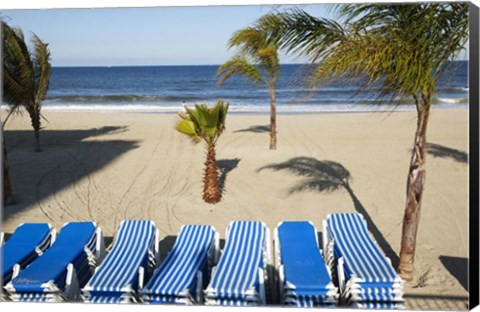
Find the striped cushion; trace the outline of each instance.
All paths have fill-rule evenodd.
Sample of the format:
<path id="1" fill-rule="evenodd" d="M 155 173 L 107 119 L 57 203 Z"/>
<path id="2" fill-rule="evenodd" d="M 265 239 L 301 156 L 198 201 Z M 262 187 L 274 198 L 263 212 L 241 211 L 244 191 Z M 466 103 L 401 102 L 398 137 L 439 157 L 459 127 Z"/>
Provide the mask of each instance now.
<path id="1" fill-rule="evenodd" d="M 362 281 L 369 283 L 395 283 L 398 279 L 398 275 L 377 246 L 376 246 L 368 232 L 365 221 L 361 215 L 356 213 L 342 213 L 340 214 L 331 214 L 327 220 L 327 228 L 328 234 L 334 241 L 335 248 L 339 255 L 343 257 L 345 262 L 346 275 L 354 275 Z"/>
<path id="2" fill-rule="evenodd" d="M 256 292 L 255 288 L 258 284 L 259 273 L 258 269 L 263 267 L 263 262 L 266 240 L 266 228 L 262 222 L 236 221 L 230 224 L 227 234 L 226 245 L 212 278 L 209 288 L 216 298 L 233 299 L 243 299 L 247 293 Z"/>
<path id="3" fill-rule="evenodd" d="M 113 248 L 98 269 L 83 291 L 88 292 L 92 295 L 98 295 L 102 292 L 115 292 L 134 291 L 137 285 L 139 268 L 148 262 L 149 249 L 154 242 L 155 226 L 152 221 L 142 220 L 127 220 L 120 223 L 118 234 Z"/>
<path id="4" fill-rule="evenodd" d="M 186 225 L 181 228 L 174 246 L 164 261 L 156 271 L 148 283 L 141 292 L 144 294 L 152 294 L 168 296 L 191 296 L 196 284 L 196 275 L 198 271 L 204 268 L 207 264 L 209 251 L 214 244 L 215 234 L 214 228 L 210 226 L 194 225 Z"/>

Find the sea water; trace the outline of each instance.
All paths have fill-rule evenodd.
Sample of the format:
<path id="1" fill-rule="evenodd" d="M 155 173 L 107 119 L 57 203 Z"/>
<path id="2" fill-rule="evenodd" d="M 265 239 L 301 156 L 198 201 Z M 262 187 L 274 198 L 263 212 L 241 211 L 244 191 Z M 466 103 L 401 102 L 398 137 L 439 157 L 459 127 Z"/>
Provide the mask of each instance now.
<path id="1" fill-rule="evenodd" d="M 255 84 L 240 76 L 233 76 L 219 86 L 216 74 L 219 65 L 201 65 L 197 66 L 136 66 L 114 67 L 52 67 L 50 85 L 46 99 L 43 104 L 43 109 L 48 110 L 161 112 L 177 112 L 182 110 L 183 106 L 204 103 L 214 104 L 219 98 L 230 103 L 230 112 L 251 113 L 268 113 L 270 109 L 270 99 L 267 87 L 260 84 Z M 397 98 L 392 102 L 398 106 L 386 104 L 385 100 L 378 98 L 379 90 L 374 88 L 366 92 L 359 93 L 360 79 L 344 79 L 328 82 L 319 87 L 313 86 L 305 79 L 312 68 L 304 65 L 282 65 L 280 78 L 276 83 L 276 103 L 278 113 L 343 112 L 377 111 L 400 110 L 415 110 L 412 98 Z M 441 75 L 434 104 L 436 108 L 468 108 L 468 61 L 459 61 L 454 63 L 450 71 Z"/>

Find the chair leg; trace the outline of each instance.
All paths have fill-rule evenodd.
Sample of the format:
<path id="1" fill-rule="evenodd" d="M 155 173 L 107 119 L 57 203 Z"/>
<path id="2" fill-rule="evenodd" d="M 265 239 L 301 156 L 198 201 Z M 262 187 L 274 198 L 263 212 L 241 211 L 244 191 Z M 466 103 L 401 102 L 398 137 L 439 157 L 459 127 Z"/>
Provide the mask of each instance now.
<path id="1" fill-rule="evenodd" d="M 215 266 L 218 262 L 220 255 L 220 244 L 219 233 L 217 232 L 215 232 L 215 248 L 214 264 Z"/>
<path id="2" fill-rule="evenodd" d="M 101 263 L 105 257 L 106 252 L 105 250 L 105 246 L 104 237 L 100 227 L 97 227 L 96 232 L 97 239 L 96 244 L 95 251 L 95 255 L 98 260 L 99 263 Z"/>
<path id="3" fill-rule="evenodd" d="M 326 258 L 327 257 L 328 247 L 329 240 L 327 232 L 327 224 L 326 220 L 323 220 L 322 225 L 323 226 L 322 233 L 323 253 L 324 258 Z"/>
<path id="4" fill-rule="evenodd" d="M 343 257 L 340 257 L 338 260 L 337 268 L 339 285 L 339 292 L 342 297 L 342 295 L 345 289 L 345 285 L 346 281 L 345 280 L 344 265 L 344 261 Z"/>
<path id="5" fill-rule="evenodd" d="M 57 232 L 56 229 L 53 228 L 51 231 L 51 237 L 50 246 L 52 246 L 55 241 L 57 236 Z"/>
<path id="6" fill-rule="evenodd" d="M 158 267 L 160 263 L 161 259 L 161 256 L 159 248 L 160 244 L 160 233 L 158 229 L 156 229 L 155 234 L 155 244 L 154 248 L 155 258 L 155 266 Z"/>
<path id="7" fill-rule="evenodd" d="M 196 276 L 197 280 L 196 289 L 196 303 L 199 304 L 203 304 L 203 275 L 202 271 L 198 270 Z"/>
<path id="8" fill-rule="evenodd" d="M 266 299 L 265 286 L 264 273 L 263 269 L 260 268 L 258 273 L 259 275 L 259 287 L 260 295 L 259 293 L 262 302 L 261 303 L 262 305 L 266 305 Z"/>
<path id="9" fill-rule="evenodd" d="M 21 270 L 21 267 L 18 263 L 14 265 L 12 275 L 11 281 L 12 280 L 17 277 Z"/>
<path id="10" fill-rule="evenodd" d="M 283 265 L 280 265 L 278 268 L 278 274 L 279 278 L 278 282 L 279 288 L 279 301 L 282 306 L 285 302 L 284 301 L 284 272 Z"/>
<path id="11" fill-rule="evenodd" d="M 67 267 L 67 274 L 66 278 L 65 295 L 67 300 L 70 301 L 78 301 L 80 298 L 80 288 L 76 271 L 72 263 L 69 263 Z"/>
<path id="12" fill-rule="evenodd" d="M 144 279 L 145 269 L 142 267 L 139 268 L 138 285 L 138 290 L 139 290 L 143 289 L 144 285 Z"/>

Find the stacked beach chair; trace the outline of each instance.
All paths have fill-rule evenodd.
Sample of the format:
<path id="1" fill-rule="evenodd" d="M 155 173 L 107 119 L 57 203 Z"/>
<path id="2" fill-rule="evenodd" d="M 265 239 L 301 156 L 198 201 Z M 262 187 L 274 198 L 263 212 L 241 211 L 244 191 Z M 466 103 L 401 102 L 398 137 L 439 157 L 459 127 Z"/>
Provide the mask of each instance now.
<path id="1" fill-rule="evenodd" d="M 4 232 L 0 233 L 0 253 L 2 272 L 2 281 L 0 289 L 0 300 L 6 300 L 7 298 L 6 294 L 3 289 L 4 284 L 5 285 L 22 270 L 24 269 L 42 254 L 51 244 L 55 239 L 56 231 L 49 224 L 43 223 L 26 223 L 18 226 L 8 241 L 4 245 Z"/>
<path id="2" fill-rule="evenodd" d="M 310 222 L 302 221 L 294 221 L 290 222 L 281 222 L 276 229 L 274 234 L 276 268 L 279 274 L 279 287 L 280 303 L 286 305 L 297 307 L 322 307 L 335 306 L 338 301 L 338 290 L 334 285 L 331 279 L 331 274 L 323 259 L 319 248 L 316 228 Z"/>
<path id="3" fill-rule="evenodd" d="M 385 257 L 373 240 L 368 231 L 366 222 L 362 215 L 357 213 L 339 213 L 337 214 L 330 214 L 324 222 L 324 250 L 328 265 L 332 268 L 337 267 L 338 280 L 342 300 L 353 307 L 393 309 L 403 307 L 403 282 L 392 266 L 389 259 Z"/>
<path id="4" fill-rule="evenodd" d="M 270 268 L 270 245 L 269 232 L 266 226 L 262 222 L 239 221 L 234 221 L 228 225 L 226 236 L 226 244 L 218 263 L 212 270 L 212 277 L 210 283 L 205 291 L 205 304 L 210 305 L 227 305 L 231 306 L 266 305 L 266 285 L 268 285 L 268 272 Z"/>
<path id="5" fill-rule="evenodd" d="M 113 248 L 108 254 L 102 264 L 98 267 L 93 276 L 82 290 L 84 302 L 93 303 L 122 303 L 139 302 L 138 291 L 149 278 L 155 267 L 158 260 L 158 244 L 159 242 L 158 231 L 152 221 L 144 220 L 127 220 L 121 222 Z"/>
<path id="6" fill-rule="evenodd" d="M 19 225 L 6 243 L 1 245 L 0 252 L 2 256 L 2 277 L 4 286 L 12 279 L 15 270 L 17 275 L 21 269 L 22 270 L 30 264 L 44 252 L 51 244 L 55 239 L 56 231 L 49 224 L 43 223 L 28 223 Z M 2 234 L 2 242 L 3 240 L 3 232 Z"/>
<path id="7" fill-rule="evenodd" d="M 212 226 L 196 225 L 185 225 L 181 227 L 174 245 L 166 258 L 156 270 L 146 286 L 140 291 L 141 297 L 144 302 L 160 304 L 168 303 L 175 304 L 198 304 L 203 302 L 203 293 L 204 285 L 207 285 L 210 277 L 210 270 L 215 264 L 218 258 L 219 238 L 218 234 Z"/>
<path id="8" fill-rule="evenodd" d="M 53 302 L 74 301 L 79 300 L 80 288 L 91 276 L 94 269 L 98 262 L 98 256 L 102 254 L 101 249 L 101 232 L 93 222 L 71 222 L 64 225 L 61 229 L 58 236 L 52 246 L 46 250 L 43 254 L 24 270 L 22 271 L 5 286 L 11 300 L 16 301 Z"/>

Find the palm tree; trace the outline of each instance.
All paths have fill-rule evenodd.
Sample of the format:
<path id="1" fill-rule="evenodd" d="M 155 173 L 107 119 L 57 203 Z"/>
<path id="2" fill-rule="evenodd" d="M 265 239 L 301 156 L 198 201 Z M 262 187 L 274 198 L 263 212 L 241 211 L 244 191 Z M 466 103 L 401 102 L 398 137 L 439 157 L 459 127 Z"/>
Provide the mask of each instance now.
<path id="1" fill-rule="evenodd" d="M 420 3 L 418 4 L 350 4 L 337 7 L 337 11 L 344 22 L 343 26 L 333 21 L 316 18 L 300 10 L 281 13 L 273 13 L 260 19 L 257 24 L 268 33 L 267 37 L 290 52 L 308 56 L 317 66 L 312 78 L 315 83 L 323 83 L 332 78 L 364 76 L 361 90 L 380 87 L 380 97 L 390 100 L 400 96 L 413 98 L 417 113 L 417 125 L 408 174 L 399 268 L 400 275 L 407 280 L 413 279 L 414 262 L 416 243 L 426 171 L 426 136 L 430 110 L 440 73 L 448 69 L 454 59 L 463 48 L 468 38 L 468 3 Z"/>
<path id="2" fill-rule="evenodd" d="M 238 47 L 239 49 L 238 53 L 220 67 L 217 72 L 217 76 L 221 76 L 218 83 L 221 84 L 227 79 L 235 74 L 240 74 L 255 83 L 261 84 L 268 89 L 270 98 L 270 149 L 276 149 L 277 142 L 276 131 L 276 92 L 275 84 L 280 75 L 280 68 L 277 45 L 273 42 L 268 42 L 264 32 L 260 29 L 255 27 L 249 27 L 235 32 L 229 41 L 229 48 Z"/>
<path id="3" fill-rule="evenodd" d="M 29 51 L 25 42 L 23 32 L 19 29 L 10 28 L 6 23 L 2 21 L 4 50 L 3 48 L 3 100 L 10 106 L 11 110 L 10 114 L 19 110 L 23 106 L 29 114 L 32 126 L 35 132 L 35 138 L 36 142 L 35 151 L 41 151 L 39 139 L 39 132 L 41 128 L 41 108 L 42 102 L 45 98 L 49 85 L 49 81 L 51 73 L 50 54 L 48 49 L 48 45 L 41 40 L 34 33 L 32 38 L 33 50 Z"/>
<path id="4" fill-rule="evenodd" d="M 11 114 L 16 111 L 23 101 L 19 100 L 20 101 L 12 101 L 8 103 L 10 106 L 11 111 L 4 121 L 2 123 L 2 172 L 3 197 L 2 198 L 3 204 L 8 204 L 13 202 L 13 196 L 7 158 L 7 152 L 3 130 L 5 124 Z M 4 82 L 5 80 L 5 74 L 7 67 L 14 60 L 10 58 L 13 54 L 12 48 L 12 44 L 15 43 L 14 31 L 2 20 L 1 22 L 2 26 L 3 49 L 2 52 L 3 64 Z M 2 93 L 2 98 L 14 97 L 14 93 L 12 92 L 11 88 L 5 87 L 5 81 L 4 83 Z M 22 97 L 21 92 L 17 96 Z"/>
<path id="5" fill-rule="evenodd" d="M 219 182 L 218 170 L 216 162 L 216 154 L 215 150 L 217 141 L 220 136 L 223 132 L 225 128 L 226 115 L 227 115 L 229 104 L 219 100 L 215 106 L 209 107 L 206 103 L 202 105 L 195 104 L 194 109 L 185 107 L 185 113 L 179 113 L 180 120 L 176 125 L 176 129 L 180 132 L 190 137 L 194 143 L 198 143 L 203 140 L 206 144 L 207 152 L 207 158 L 205 163 L 204 180 L 204 187 L 203 198 L 205 202 L 213 204 L 218 203 L 221 199 L 221 194 Z"/>

